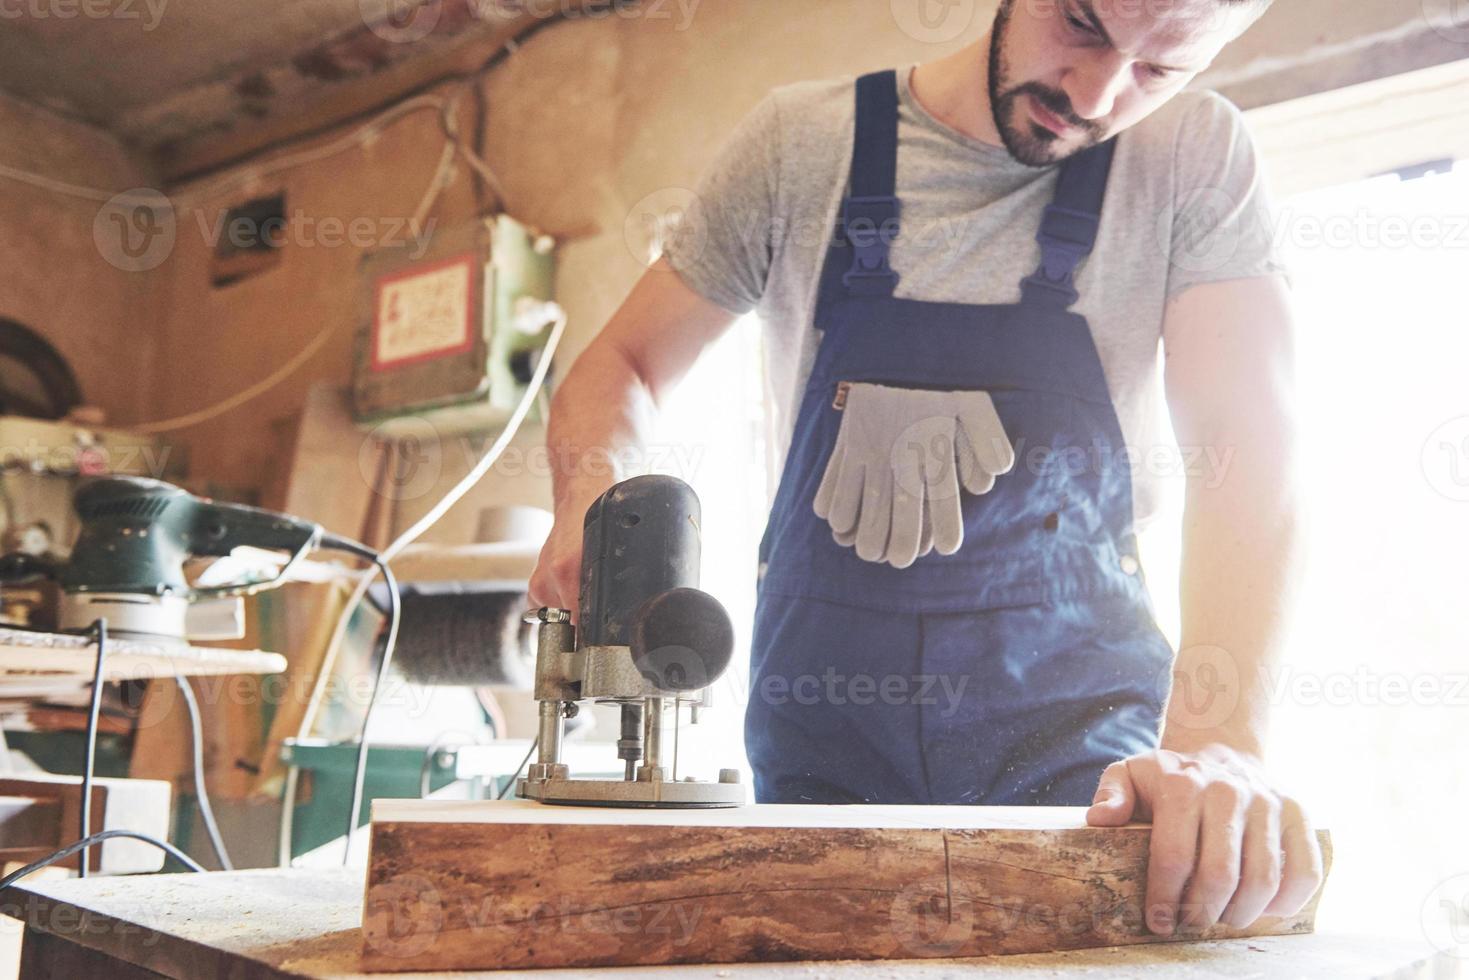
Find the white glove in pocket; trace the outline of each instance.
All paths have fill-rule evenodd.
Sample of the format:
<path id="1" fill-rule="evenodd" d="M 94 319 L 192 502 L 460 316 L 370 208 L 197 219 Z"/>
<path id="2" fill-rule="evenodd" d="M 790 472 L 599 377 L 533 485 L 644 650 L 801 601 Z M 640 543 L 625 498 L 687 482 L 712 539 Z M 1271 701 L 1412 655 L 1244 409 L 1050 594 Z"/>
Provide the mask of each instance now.
<path id="1" fill-rule="evenodd" d="M 814 512 L 832 526 L 834 539 L 844 546 L 855 546 L 859 558 L 903 568 L 934 548 L 945 555 L 957 552 L 963 540 L 960 488 L 976 495 L 990 491 L 996 478 L 1014 467 L 1015 454 L 989 394 L 983 391 L 929 391 L 855 382 L 849 386 L 837 441 L 813 503 Z"/>

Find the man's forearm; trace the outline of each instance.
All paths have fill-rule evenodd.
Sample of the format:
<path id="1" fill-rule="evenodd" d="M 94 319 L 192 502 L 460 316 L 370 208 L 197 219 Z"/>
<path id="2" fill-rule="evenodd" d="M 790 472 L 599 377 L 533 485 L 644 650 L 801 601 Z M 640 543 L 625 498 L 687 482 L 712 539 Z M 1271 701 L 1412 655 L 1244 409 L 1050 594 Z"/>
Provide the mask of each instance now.
<path id="1" fill-rule="evenodd" d="M 552 464 L 554 502 L 558 512 L 564 504 L 580 505 L 597 496 L 609 486 L 637 472 L 637 460 L 646 446 L 657 413 L 653 396 L 629 360 L 616 345 L 603 339 L 589 346 L 560 385 L 553 400 L 546 438 Z"/>
<path id="2" fill-rule="evenodd" d="M 1262 757 L 1270 707 L 1271 675 L 1281 659 L 1298 580 L 1300 557 L 1300 519 L 1294 474 L 1294 440 L 1291 426 L 1283 420 L 1277 427 L 1226 440 L 1233 451 L 1220 457 L 1229 461 L 1223 472 L 1190 477 L 1185 515 L 1181 578 L 1182 638 L 1161 746 L 1189 752 L 1209 744 L 1222 744 L 1257 758 Z"/>

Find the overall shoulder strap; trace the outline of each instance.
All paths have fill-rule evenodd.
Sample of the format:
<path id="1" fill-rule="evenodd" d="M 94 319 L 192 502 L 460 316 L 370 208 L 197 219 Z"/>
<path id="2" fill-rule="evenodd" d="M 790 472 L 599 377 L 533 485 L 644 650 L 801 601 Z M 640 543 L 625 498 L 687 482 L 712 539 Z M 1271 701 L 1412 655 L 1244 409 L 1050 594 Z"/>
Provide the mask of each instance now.
<path id="1" fill-rule="evenodd" d="M 1041 260 L 1037 269 L 1022 281 L 1022 302 L 1070 307 L 1080 297 L 1073 282 L 1075 271 L 1084 258 L 1093 251 L 1116 145 L 1115 137 L 1073 156 L 1062 163 L 1053 200 L 1045 209 L 1037 236 L 1041 249 Z"/>
<path id="2" fill-rule="evenodd" d="M 898 280 L 889 263 L 890 245 L 899 233 L 899 203 L 895 192 L 898 132 L 898 81 L 895 69 L 862 76 L 855 85 L 856 110 L 849 193 L 844 197 L 822 275 L 820 297 L 824 305 L 845 296 L 890 296 Z"/>

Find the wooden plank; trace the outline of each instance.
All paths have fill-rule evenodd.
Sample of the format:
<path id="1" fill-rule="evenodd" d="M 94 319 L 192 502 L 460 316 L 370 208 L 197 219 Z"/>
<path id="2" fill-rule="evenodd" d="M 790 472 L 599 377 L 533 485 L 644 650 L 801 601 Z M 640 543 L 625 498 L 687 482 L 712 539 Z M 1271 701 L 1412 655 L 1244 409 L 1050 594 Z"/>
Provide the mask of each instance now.
<path id="1" fill-rule="evenodd" d="M 362 877 L 359 871 L 271 870 L 228 873 L 159 875 L 138 878 L 47 881 L 28 880 L 0 897 L 0 911 L 26 922 L 32 935 L 55 937 L 44 950 L 27 945 L 28 976 L 136 976 L 138 967 L 169 978 L 228 977 L 251 980 L 303 977 L 364 980 L 361 950 Z M 1418 966 L 1411 976 L 1455 977 L 1449 955 L 1440 955 L 1420 937 L 1413 941 L 1370 935 L 1319 934 L 1147 945 L 1011 956 L 915 961 L 850 961 L 825 964 L 817 971 L 807 964 L 735 964 L 713 970 L 706 966 L 674 965 L 637 970 L 667 980 L 706 980 L 715 975 L 740 980 L 808 980 L 817 975 L 832 980 L 940 980 L 958 975 L 989 980 L 1129 980 L 1142 975 L 1166 976 L 1172 980 L 1214 980 L 1234 976 L 1329 977 L 1344 980 L 1406 975 L 1400 971 Z M 583 980 L 585 970 L 551 970 L 533 974 L 534 980 Z M 487 972 L 457 975 L 467 979 L 506 975 Z"/>
<path id="2" fill-rule="evenodd" d="M 1150 827 L 1089 828 L 1082 808 L 754 806 L 719 810 L 625 810 L 553 807 L 522 801 L 464 802 L 376 801 L 363 924 L 364 964 L 385 971 L 949 957 L 1040 952 L 1163 941 L 1144 929 L 1142 910 Z M 1319 895 L 1296 917 L 1262 920 L 1247 931 L 1215 926 L 1194 939 L 1310 933 Z M 1329 867 L 1330 837 L 1319 835 Z"/>
<path id="3" fill-rule="evenodd" d="M 176 645 L 113 636 L 109 638 L 104 678 L 111 681 L 192 675 L 265 674 L 279 673 L 286 668 L 286 658 L 274 653 Z M 89 683 L 95 669 L 96 649 L 89 636 L 47 633 L 0 627 L 0 694 L 4 693 L 7 682 L 14 681 L 22 685 L 42 679 L 76 678 Z"/>

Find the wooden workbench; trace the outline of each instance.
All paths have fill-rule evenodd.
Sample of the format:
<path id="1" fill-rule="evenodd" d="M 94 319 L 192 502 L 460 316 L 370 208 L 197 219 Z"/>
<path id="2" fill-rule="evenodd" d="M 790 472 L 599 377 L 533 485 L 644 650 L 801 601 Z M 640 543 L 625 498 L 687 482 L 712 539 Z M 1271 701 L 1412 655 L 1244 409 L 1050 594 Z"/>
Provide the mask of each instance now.
<path id="1" fill-rule="evenodd" d="M 361 871 L 266 871 L 35 882 L 17 886 L 0 905 L 27 925 L 21 976 L 32 978 L 106 977 L 110 980 L 219 977 L 264 980 L 286 977 L 360 979 L 363 880 Z M 1175 943 L 1033 955 L 942 960 L 656 967 L 605 971 L 610 974 L 645 975 L 651 972 L 669 978 L 804 978 L 881 977 L 929 980 L 953 976 L 1120 980 L 1148 972 L 1182 980 L 1218 980 L 1237 977 L 1350 978 L 1389 977 L 1395 979 L 1464 977 L 1469 960 L 1438 959 L 1424 943 L 1319 934 L 1198 943 Z M 536 970 L 513 974 L 536 980 L 568 980 L 585 976 L 589 970 Z"/>

